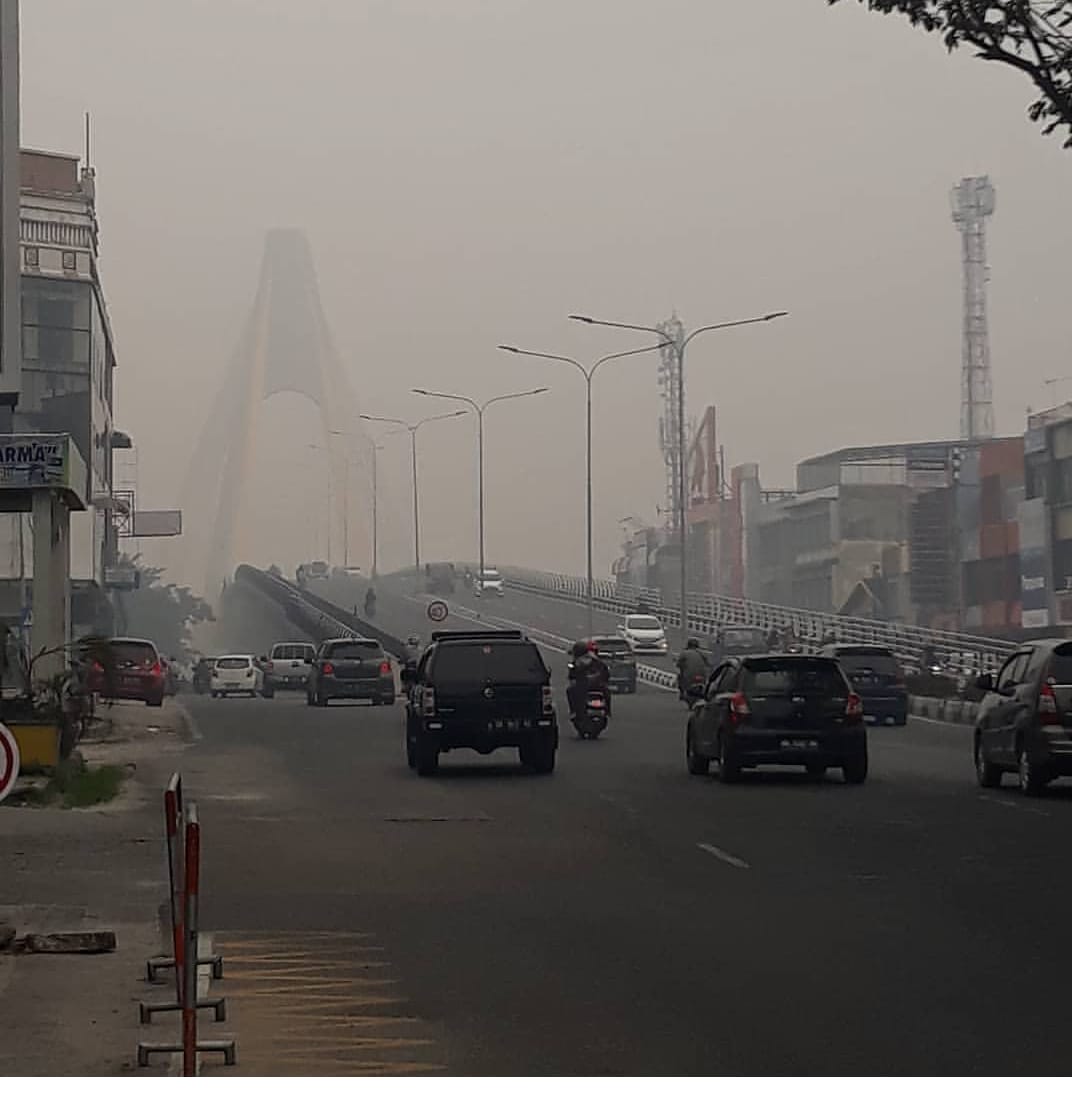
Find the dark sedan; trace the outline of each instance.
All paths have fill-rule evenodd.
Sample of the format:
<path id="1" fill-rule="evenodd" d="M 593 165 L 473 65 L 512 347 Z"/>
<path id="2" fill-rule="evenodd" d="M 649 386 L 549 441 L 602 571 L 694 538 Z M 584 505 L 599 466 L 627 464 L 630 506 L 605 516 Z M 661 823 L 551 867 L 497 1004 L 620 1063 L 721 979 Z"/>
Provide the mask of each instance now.
<path id="1" fill-rule="evenodd" d="M 637 668 L 636 659 L 628 642 L 623 638 L 616 636 L 597 636 L 590 639 L 596 646 L 597 655 L 606 663 L 610 674 L 610 686 L 615 690 L 634 694 L 637 687 Z"/>

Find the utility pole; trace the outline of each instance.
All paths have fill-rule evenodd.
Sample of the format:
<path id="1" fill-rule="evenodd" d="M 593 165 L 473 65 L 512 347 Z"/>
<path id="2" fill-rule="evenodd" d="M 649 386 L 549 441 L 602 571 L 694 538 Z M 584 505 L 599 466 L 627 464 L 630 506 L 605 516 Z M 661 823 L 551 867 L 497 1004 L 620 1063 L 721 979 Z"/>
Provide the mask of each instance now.
<path id="1" fill-rule="evenodd" d="M 20 110 L 19 87 L 19 0 L 0 0 L 0 433 L 14 432 L 14 412 L 21 386 L 21 337 L 20 238 Z"/>

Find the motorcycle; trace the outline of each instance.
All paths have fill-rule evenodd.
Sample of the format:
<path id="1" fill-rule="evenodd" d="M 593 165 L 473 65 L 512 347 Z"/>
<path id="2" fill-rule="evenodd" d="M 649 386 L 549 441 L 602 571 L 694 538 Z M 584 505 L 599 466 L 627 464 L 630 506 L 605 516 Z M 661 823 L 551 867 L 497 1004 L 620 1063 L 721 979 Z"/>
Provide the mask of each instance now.
<path id="1" fill-rule="evenodd" d="M 704 700 L 706 691 L 706 677 L 702 674 L 694 674 L 685 684 L 681 691 L 680 699 L 688 705 L 690 711 L 700 702 Z"/>
<path id="2" fill-rule="evenodd" d="M 607 695 L 601 690 L 593 689 L 586 692 L 583 710 L 573 716 L 574 727 L 580 739 L 595 739 L 606 729 L 608 722 L 608 704 Z"/>

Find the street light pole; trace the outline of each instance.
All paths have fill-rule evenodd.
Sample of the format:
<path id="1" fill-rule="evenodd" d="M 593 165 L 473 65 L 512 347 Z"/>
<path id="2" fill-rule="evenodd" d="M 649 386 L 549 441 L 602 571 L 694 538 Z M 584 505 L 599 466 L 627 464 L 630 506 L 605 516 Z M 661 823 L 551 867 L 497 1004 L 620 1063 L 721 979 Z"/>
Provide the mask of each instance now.
<path id="1" fill-rule="evenodd" d="M 498 345 L 499 349 L 514 354 L 570 364 L 580 372 L 586 385 L 586 605 L 587 631 L 590 636 L 594 633 L 593 557 L 593 485 L 592 462 L 593 441 L 592 434 L 592 392 L 594 378 L 601 365 L 609 361 L 652 351 L 667 343 L 663 342 L 659 345 L 642 347 L 605 356 L 597 360 L 589 367 L 570 357 L 527 350 L 509 345 Z"/>
<path id="2" fill-rule="evenodd" d="M 780 311 L 745 319 L 701 326 L 686 334 L 683 330 L 679 339 L 667 340 L 672 347 L 676 361 L 678 383 L 677 400 L 678 421 L 677 438 L 678 459 L 677 504 L 678 513 L 677 530 L 680 560 L 679 579 L 680 630 L 683 642 L 688 637 L 688 570 L 686 534 L 687 530 L 686 445 L 684 382 L 685 352 L 690 342 L 699 335 L 706 332 L 769 321 L 786 316 L 788 312 Z M 573 314 L 568 318 L 588 324 L 652 333 L 666 340 L 665 332 L 653 326 L 599 320 L 589 316 Z"/>
<path id="3" fill-rule="evenodd" d="M 372 557 L 371 576 L 374 581 L 378 574 L 378 489 L 377 452 L 381 449 L 375 442 L 371 440 L 372 499 Z"/>
<path id="4" fill-rule="evenodd" d="M 422 426 L 432 422 L 466 415 L 467 411 L 461 410 L 424 418 L 412 423 L 402 419 L 364 414 L 360 415 L 362 420 L 399 425 L 410 434 L 411 442 L 414 548 L 415 567 L 419 572 L 420 566 L 419 494 L 418 479 L 417 434 Z"/>
<path id="5" fill-rule="evenodd" d="M 467 396 L 414 388 L 412 392 L 424 396 L 445 399 L 463 403 L 476 413 L 478 420 L 478 502 L 479 570 L 478 579 L 482 580 L 485 568 L 485 526 L 484 443 L 484 414 L 491 405 L 501 402 L 541 394 L 547 391 L 546 386 L 535 389 L 493 397 L 481 403 Z"/>

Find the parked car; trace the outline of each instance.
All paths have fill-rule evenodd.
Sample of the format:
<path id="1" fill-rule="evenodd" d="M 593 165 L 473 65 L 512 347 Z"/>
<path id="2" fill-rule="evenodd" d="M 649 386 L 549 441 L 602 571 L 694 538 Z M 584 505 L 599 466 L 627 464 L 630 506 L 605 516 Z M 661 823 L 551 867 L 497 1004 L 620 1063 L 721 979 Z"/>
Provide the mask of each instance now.
<path id="1" fill-rule="evenodd" d="M 436 631 L 416 667 L 403 668 L 403 682 L 410 690 L 406 720 L 406 749 L 409 766 L 425 777 L 436 773 L 440 754 L 457 748 L 471 748 L 484 755 L 502 747 L 518 747 L 521 762 L 539 774 L 553 772 L 559 735 L 549 671 L 537 647 L 519 631 L 479 631 Z"/>
<path id="2" fill-rule="evenodd" d="M 663 625 L 656 616 L 629 613 L 617 627 L 617 634 L 625 640 L 634 654 L 665 654 L 669 648 Z"/>
<path id="3" fill-rule="evenodd" d="M 983 695 L 976 722 L 973 745 L 977 781 L 986 789 L 999 786 L 1005 773 L 1014 771 L 1021 792 L 1034 796 L 1056 777 L 1072 775 L 1072 642 L 1058 637 L 1026 642 L 1008 657 L 995 678 L 985 673 L 976 682 Z"/>
<path id="4" fill-rule="evenodd" d="M 503 578 L 498 570 L 485 568 L 476 578 L 473 589 L 475 596 L 480 597 L 485 594 L 503 597 L 505 592 Z"/>
<path id="5" fill-rule="evenodd" d="M 254 656 L 247 654 L 229 654 L 216 658 L 211 675 L 211 693 L 213 698 L 221 698 L 229 694 L 245 694 L 255 698 L 263 689 L 263 675 Z"/>
<path id="6" fill-rule="evenodd" d="M 686 759 L 690 774 L 706 774 L 712 761 L 717 761 L 722 782 L 737 781 L 742 769 L 762 765 L 800 765 L 819 780 L 830 766 L 841 767 L 846 783 L 863 783 L 868 773 L 867 735 L 862 718 L 863 705 L 837 662 L 829 657 L 780 654 L 730 659 L 718 667 L 710 677 L 703 701 L 692 707 L 686 729 Z"/>
<path id="7" fill-rule="evenodd" d="M 312 662 L 316 654 L 316 647 L 310 642 L 286 642 L 274 644 L 264 663 L 264 676 L 263 693 L 265 697 L 272 698 L 276 690 L 291 689 L 306 690 Z"/>
<path id="8" fill-rule="evenodd" d="M 864 719 L 879 722 L 891 721 L 896 725 L 904 726 L 907 721 L 909 704 L 905 677 L 898 661 L 889 649 L 881 645 L 832 644 L 821 647 L 818 654 L 832 657 L 838 661 L 863 703 Z"/>
<path id="9" fill-rule="evenodd" d="M 106 699 L 126 699 L 142 701 L 151 706 L 162 706 L 167 688 L 168 669 L 151 640 L 135 638 L 112 638 L 103 642 L 98 648 L 101 659 L 91 663 L 87 675 L 88 689 Z"/>
<path id="10" fill-rule="evenodd" d="M 390 660 L 378 640 L 366 638 L 344 638 L 325 641 L 320 646 L 312 663 L 307 682 L 307 704 L 325 707 L 332 699 L 343 698 L 370 699 L 373 705 L 393 705 L 396 694 L 394 673 Z"/>
<path id="11" fill-rule="evenodd" d="M 596 646 L 597 655 L 606 663 L 609 670 L 611 688 L 629 693 L 635 693 L 637 686 L 637 666 L 635 657 L 629 644 L 625 638 L 617 636 L 597 636 L 590 639 Z"/>

